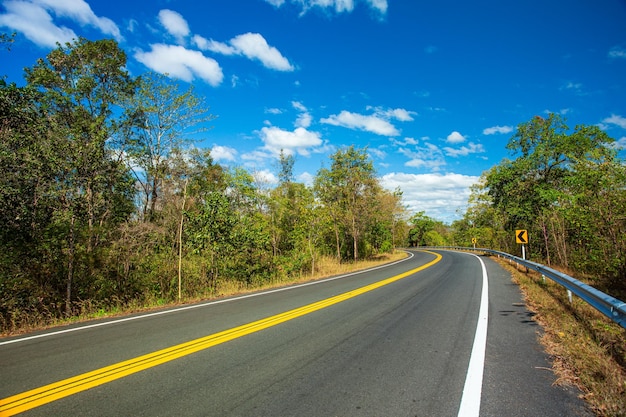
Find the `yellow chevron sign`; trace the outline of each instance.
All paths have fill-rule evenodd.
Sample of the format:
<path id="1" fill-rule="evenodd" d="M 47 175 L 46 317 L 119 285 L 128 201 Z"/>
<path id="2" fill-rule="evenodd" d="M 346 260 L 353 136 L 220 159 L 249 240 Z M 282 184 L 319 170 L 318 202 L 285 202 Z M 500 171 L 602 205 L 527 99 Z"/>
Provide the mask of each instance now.
<path id="1" fill-rule="evenodd" d="M 527 230 L 517 230 L 515 231 L 516 239 L 516 243 L 521 244 L 525 244 L 529 242 L 528 234 Z"/>

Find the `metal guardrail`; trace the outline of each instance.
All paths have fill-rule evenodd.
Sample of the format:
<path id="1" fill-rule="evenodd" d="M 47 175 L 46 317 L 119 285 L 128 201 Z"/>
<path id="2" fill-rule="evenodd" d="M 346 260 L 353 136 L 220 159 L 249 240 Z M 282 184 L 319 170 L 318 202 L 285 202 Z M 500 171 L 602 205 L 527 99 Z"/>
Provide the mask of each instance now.
<path id="1" fill-rule="evenodd" d="M 515 262 L 527 268 L 538 272 L 564 287 L 569 291 L 577 296 L 618 324 L 623 328 L 626 328 L 626 302 L 622 301 L 600 291 L 591 286 L 560 272 L 546 266 L 511 255 L 506 253 L 484 248 L 450 247 L 432 247 L 432 249 L 446 249 L 468 251 L 474 251 L 492 254 Z"/>

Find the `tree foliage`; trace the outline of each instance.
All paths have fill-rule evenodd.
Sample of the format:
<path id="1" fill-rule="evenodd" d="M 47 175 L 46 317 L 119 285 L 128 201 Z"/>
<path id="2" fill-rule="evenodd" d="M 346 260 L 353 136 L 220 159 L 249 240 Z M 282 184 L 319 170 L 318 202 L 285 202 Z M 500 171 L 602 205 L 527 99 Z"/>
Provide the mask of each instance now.
<path id="1" fill-rule="evenodd" d="M 520 125 L 507 146 L 515 159 L 507 159 L 484 174 L 480 186 L 474 189 L 470 207 L 462 221 L 455 224 L 457 236 L 467 242 L 469 225 L 473 228 L 473 234 L 482 234 L 484 239 L 494 247 L 514 251 L 514 229 L 527 229 L 531 238 L 528 253 L 543 262 L 578 271 L 594 278 L 598 286 L 617 295 L 622 295 L 626 289 L 626 190 L 626 165 L 618 157 L 611 138 L 596 126 L 577 126 L 571 131 L 561 116 L 551 114 L 546 118 L 536 117 Z"/>

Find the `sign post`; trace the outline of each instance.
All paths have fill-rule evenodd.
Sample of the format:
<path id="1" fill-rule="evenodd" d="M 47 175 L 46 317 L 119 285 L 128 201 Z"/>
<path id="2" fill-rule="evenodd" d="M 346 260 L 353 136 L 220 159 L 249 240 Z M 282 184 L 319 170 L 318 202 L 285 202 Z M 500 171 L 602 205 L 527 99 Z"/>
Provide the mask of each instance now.
<path id="1" fill-rule="evenodd" d="M 516 243 L 521 244 L 522 244 L 522 259 L 526 260 L 525 248 L 525 244 L 527 244 L 529 240 L 527 230 L 523 229 L 520 229 L 515 231 L 516 239 Z"/>
<path id="2" fill-rule="evenodd" d="M 475 238 L 472 238 L 472 240 L 473 248 L 476 249 L 477 238 L 473 237 Z"/>

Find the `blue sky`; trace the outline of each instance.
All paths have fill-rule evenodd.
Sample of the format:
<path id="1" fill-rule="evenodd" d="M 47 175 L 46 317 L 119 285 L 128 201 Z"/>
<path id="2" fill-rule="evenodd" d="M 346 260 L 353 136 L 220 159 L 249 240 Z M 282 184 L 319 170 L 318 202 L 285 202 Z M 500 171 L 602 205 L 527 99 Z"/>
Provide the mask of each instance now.
<path id="1" fill-rule="evenodd" d="M 279 149 L 296 156 L 295 175 L 308 184 L 322 166 L 329 166 L 329 155 L 347 145 L 367 147 L 383 184 L 390 189 L 402 188 L 407 208 L 449 222 L 462 216 L 471 184 L 485 171 L 509 155 L 504 147 L 518 125 L 535 116 L 552 112 L 564 114 L 570 127 L 580 124 L 600 125 L 622 148 L 626 147 L 626 2 L 622 0 L 465 1 L 379 0 L 156 0 L 152 1 L 86 0 L 0 0 L 0 31 L 18 34 L 10 51 L 0 51 L 1 74 L 21 85 L 24 67 L 29 67 L 55 47 L 80 35 L 92 40 L 114 37 L 129 56 L 128 70 L 135 76 L 152 69 L 193 85 L 217 118 L 197 146 L 210 147 L 215 160 L 224 166 L 244 166 L 269 187 L 275 182 Z"/>

